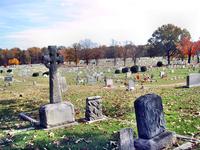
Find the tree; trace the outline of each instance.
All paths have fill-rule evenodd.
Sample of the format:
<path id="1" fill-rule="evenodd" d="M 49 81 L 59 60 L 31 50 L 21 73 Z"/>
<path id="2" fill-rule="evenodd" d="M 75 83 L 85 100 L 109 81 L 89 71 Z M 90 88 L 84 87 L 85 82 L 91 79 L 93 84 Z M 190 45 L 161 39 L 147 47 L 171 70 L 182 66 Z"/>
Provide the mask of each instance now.
<path id="1" fill-rule="evenodd" d="M 80 43 L 75 43 L 71 46 L 73 46 L 74 54 L 74 61 L 76 65 L 77 67 L 80 60 L 80 53 L 81 47 Z"/>
<path id="2" fill-rule="evenodd" d="M 196 51 L 197 59 L 197 63 L 200 63 L 200 40 L 199 40 L 195 42 L 194 43 L 194 47 Z"/>
<path id="3" fill-rule="evenodd" d="M 93 60 L 94 58 L 97 66 L 99 63 L 99 59 L 103 57 L 104 51 L 103 53 L 104 47 L 103 46 L 99 46 L 101 47 L 93 48 L 91 51 L 91 57 Z"/>
<path id="4" fill-rule="evenodd" d="M 79 42 L 81 46 L 81 51 L 83 52 L 82 55 L 82 59 L 86 61 L 84 62 L 88 65 L 90 61 L 91 57 L 91 53 L 90 52 L 92 51 L 89 51 L 93 48 L 97 47 L 97 44 L 93 42 L 89 39 L 86 39 L 82 40 Z"/>
<path id="5" fill-rule="evenodd" d="M 40 48 L 36 47 L 30 47 L 32 48 L 28 48 L 27 51 L 29 51 L 30 56 L 31 58 L 31 62 L 32 64 L 37 63 L 41 63 L 42 59 L 42 52 Z"/>
<path id="6" fill-rule="evenodd" d="M 8 64 L 11 65 L 19 65 L 20 63 L 18 59 L 16 58 L 12 58 L 8 60 Z"/>
<path id="7" fill-rule="evenodd" d="M 111 49 L 113 52 L 112 51 L 114 60 L 114 66 L 118 65 L 117 64 L 117 57 L 119 57 L 119 42 L 115 41 L 117 40 L 112 39 Z"/>
<path id="8" fill-rule="evenodd" d="M 126 65 L 126 60 L 130 54 L 131 50 L 132 42 L 126 41 L 121 43 L 123 44 L 120 46 L 118 46 L 118 53 L 119 57 L 123 59 L 124 65 L 125 67 Z"/>
<path id="9" fill-rule="evenodd" d="M 163 49 L 165 53 L 167 56 L 168 66 L 170 63 L 170 56 L 172 56 L 179 52 L 178 51 L 176 47 L 177 43 L 179 43 L 180 39 L 183 37 L 190 37 L 190 33 L 185 29 L 181 29 L 181 28 L 176 26 L 172 24 L 168 24 L 160 27 L 153 33 L 151 38 L 148 41 L 149 44 L 151 49 Z"/>
<path id="10" fill-rule="evenodd" d="M 190 37 L 182 37 L 181 40 L 177 45 L 177 47 L 184 56 L 188 56 L 188 63 L 192 62 L 191 61 L 191 57 L 194 56 L 196 52 L 195 43 L 190 40 Z"/>

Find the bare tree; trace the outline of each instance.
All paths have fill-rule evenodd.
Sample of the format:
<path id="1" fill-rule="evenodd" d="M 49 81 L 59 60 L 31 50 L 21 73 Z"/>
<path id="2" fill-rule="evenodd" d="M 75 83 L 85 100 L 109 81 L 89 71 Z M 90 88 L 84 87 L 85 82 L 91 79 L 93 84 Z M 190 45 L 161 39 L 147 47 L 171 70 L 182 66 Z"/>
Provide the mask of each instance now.
<path id="1" fill-rule="evenodd" d="M 90 61 L 91 57 L 91 49 L 97 47 L 97 44 L 93 42 L 89 39 L 86 39 L 82 40 L 79 42 L 81 46 L 81 51 L 83 52 L 82 55 L 83 60 L 85 60 L 85 63 L 88 65 Z"/>
<path id="2" fill-rule="evenodd" d="M 73 46 L 74 52 L 74 61 L 76 65 L 77 67 L 80 59 L 80 51 L 81 47 L 80 43 L 75 43 L 71 46 Z"/>

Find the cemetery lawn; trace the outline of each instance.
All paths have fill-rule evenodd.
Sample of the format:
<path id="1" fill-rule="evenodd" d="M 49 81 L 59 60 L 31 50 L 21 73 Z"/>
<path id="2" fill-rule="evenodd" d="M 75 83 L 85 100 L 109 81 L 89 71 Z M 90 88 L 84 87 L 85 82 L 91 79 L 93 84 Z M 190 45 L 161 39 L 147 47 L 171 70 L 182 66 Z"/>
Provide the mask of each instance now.
<path id="1" fill-rule="evenodd" d="M 77 120 L 84 118 L 85 108 L 85 101 L 88 96 L 102 96 L 103 102 L 103 114 L 110 118 L 108 120 L 89 124 L 79 122 L 79 124 L 71 127 L 46 131 L 42 130 L 37 130 L 22 131 L 20 130 L 32 126 L 28 123 L 18 119 L 18 114 L 22 112 L 29 112 L 36 111 L 30 114 L 38 119 L 37 112 L 40 106 L 49 103 L 48 92 L 49 94 L 48 78 L 42 77 L 29 77 L 25 78 L 26 82 L 23 82 L 16 72 L 16 81 L 10 87 L 4 87 L 3 80 L 0 80 L 0 149 L 32 149 L 36 148 L 41 149 L 69 149 L 73 150 L 77 149 L 88 150 L 94 150 L 111 149 L 116 146 L 116 141 L 118 140 L 118 136 L 117 132 L 121 129 L 127 127 L 132 127 L 137 134 L 135 116 L 133 108 L 133 102 L 140 96 L 149 93 L 154 93 L 159 95 L 162 97 L 166 121 L 168 130 L 173 131 L 179 134 L 191 136 L 200 139 L 200 87 L 188 88 L 183 87 L 186 79 L 181 78 L 177 80 L 170 80 L 171 77 L 178 76 L 185 77 L 189 73 L 188 69 L 177 69 L 172 75 L 168 70 L 168 79 L 160 79 L 159 74 L 160 68 L 158 69 L 153 69 L 146 73 L 153 74 L 157 82 L 150 83 L 144 83 L 145 89 L 140 89 L 141 85 L 139 81 L 136 87 L 136 90 L 131 92 L 125 91 L 125 88 L 122 83 L 114 83 L 116 88 L 110 89 L 103 88 L 104 83 L 100 82 L 94 85 L 75 85 L 75 73 L 65 73 L 65 75 L 69 88 L 67 92 L 63 93 L 63 101 L 69 101 L 74 104 Z M 125 75 L 120 73 L 116 78 L 125 82 Z M 113 77 L 113 74 L 107 72 L 107 76 Z M 37 85 L 33 85 L 33 81 L 36 81 Z"/>

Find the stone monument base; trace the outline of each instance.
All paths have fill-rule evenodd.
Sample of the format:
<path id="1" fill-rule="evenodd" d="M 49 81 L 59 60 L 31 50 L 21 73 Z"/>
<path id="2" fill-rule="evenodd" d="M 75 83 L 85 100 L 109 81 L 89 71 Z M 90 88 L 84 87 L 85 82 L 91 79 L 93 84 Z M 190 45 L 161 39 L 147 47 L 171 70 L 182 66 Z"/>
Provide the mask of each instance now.
<path id="1" fill-rule="evenodd" d="M 174 141 L 175 141 L 175 134 L 172 132 L 166 131 L 150 139 L 140 139 L 142 138 L 137 139 L 134 141 L 134 145 L 136 149 L 137 150 L 160 150 L 164 148 L 168 148 L 172 146 Z"/>
<path id="2" fill-rule="evenodd" d="M 54 128 L 58 126 L 74 125 L 73 124 L 77 122 L 75 122 L 75 118 L 74 105 L 69 102 L 59 102 L 61 103 L 49 104 L 45 105 L 40 107 L 39 112 L 40 122 L 40 126 L 43 128 Z"/>

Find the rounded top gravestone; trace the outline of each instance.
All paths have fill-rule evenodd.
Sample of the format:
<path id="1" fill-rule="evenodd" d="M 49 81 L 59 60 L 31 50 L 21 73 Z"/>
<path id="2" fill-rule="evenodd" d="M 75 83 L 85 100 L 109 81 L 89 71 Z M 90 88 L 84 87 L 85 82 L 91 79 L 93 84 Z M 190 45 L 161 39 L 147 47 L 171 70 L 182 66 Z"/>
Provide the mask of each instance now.
<path id="1" fill-rule="evenodd" d="M 164 117 L 162 101 L 161 97 L 155 94 L 146 94 L 146 95 L 139 97 L 134 103 L 136 117 L 137 125 L 138 132 L 139 138 L 148 139 L 152 138 L 161 133 L 165 131 L 165 121 Z"/>

